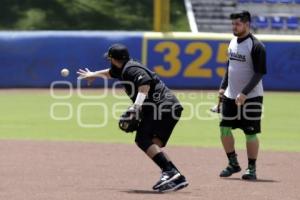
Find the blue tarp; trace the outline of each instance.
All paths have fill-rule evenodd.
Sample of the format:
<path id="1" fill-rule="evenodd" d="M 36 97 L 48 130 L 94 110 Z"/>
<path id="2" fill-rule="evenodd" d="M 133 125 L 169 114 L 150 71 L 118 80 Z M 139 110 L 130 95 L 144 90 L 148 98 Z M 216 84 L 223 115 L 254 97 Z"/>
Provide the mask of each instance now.
<path id="1" fill-rule="evenodd" d="M 77 77 L 76 72 L 79 68 L 83 68 L 87 67 L 92 70 L 99 70 L 109 67 L 109 63 L 102 57 L 112 43 L 122 43 L 128 46 L 132 57 L 142 61 L 151 69 L 157 72 L 170 88 L 218 89 L 226 64 L 226 58 L 228 39 L 216 39 L 174 38 L 144 38 L 144 33 L 140 32 L 111 32 L 89 31 L 32 31 L 16 32 L 0 32 L 0 87 L 4 88 L 15 87 L 49 87 L 53 81 L 65 80 L 71 82 L 75 87 L 77 83 Z M 300 41 L 264 41 L 267 52 L 267 74 L 264 78 L 264 83 L 265 89 L 280 90 L 300 90 Z M 65 67 L 70 69 L 71 75 L 66 78 L 60 77 L 60 70 Z M 98 87 L 103 86 L 103 81 L 99 81 L 93 86 Z"/>
<path id="2" fill-rule="evenodd" d="M 141 58 L 142 33 L 114 32 L 65 32 L 0 32 L 0 67 L 1 71 L 0 78 L 0 87 L 49 87 L 53 81 L 66 80 L 71 82 L 76 86 L 76 72 L 79 68 L 83 68 L 87 67 L 92 70 L 99 70 L 108 67 L 109 63 L 103 58 L 103 54 L 107 51 L 108 47 L 113 43 L 119 42 L 124 44 L 135 51 L 131 51 L 132 57 Z M 68 68 L 71 72 L 69 77 L 64 78 L 59 75 L 62 68 Z M 97 82 L 98 85 L 103 83 Z"/>

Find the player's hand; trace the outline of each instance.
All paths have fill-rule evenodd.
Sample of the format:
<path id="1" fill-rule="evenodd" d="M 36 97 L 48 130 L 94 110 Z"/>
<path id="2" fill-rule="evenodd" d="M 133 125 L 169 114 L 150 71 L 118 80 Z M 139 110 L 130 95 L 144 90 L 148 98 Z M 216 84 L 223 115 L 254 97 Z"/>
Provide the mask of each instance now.
<path id="1" fill-rule="evenodd" d="M 127 133 L 129 132 L 133 132 L 137 130 L 141 119 L 141 107 L 136 105 L 131 105 L 126 112 L 121 115 L 119 122 L 119 128 Z"/>
<path id="2" fill-rule="evenodd" d="M 246 100 L 247 96 L 245 94 L 241 93 L 240 92 L 237 96 L 235 101 L 236 105 L 240 106 L 244 104 Z"/>
<path id="3" fill-rule="evenodd" d="M 210 108 L 210 111 L 214 113 L 220 113 L 221 109 L 221 104 L 224 97 L 225 90 L 223 89 L 219 89 L 218 93 L 219 97 L 218 95 L 218 101 L 217 105 L 213 106 L 215 107 Z"/>
<path id="4" fill-rule="evenodd" d="M 219 98 L 222 99 L 224 96 L 225 90 L 223 89 L 219 89 L 218 94 L 219 94 Z"/>
<path id="5" fill-rule="evenodd" d="M 134 104 L 128 108 L 127 112 L 130 113 L 130 118 L 137 118 L 135 119 L 139 120 L 141 116 L 140 117 L 141 113 L 141 106 Z"/>
<path id="6" fill-rule="evenodd" d="M 78 79 L 86 79 L 88 81 L 88 85 L 92 85 L 91 84 L 96 78 L 95 73 L 90 71 L 88 68 L 85 68 L 85 70 L 79 69 L 77 72 L 78 76 L 79 74 Z"/>

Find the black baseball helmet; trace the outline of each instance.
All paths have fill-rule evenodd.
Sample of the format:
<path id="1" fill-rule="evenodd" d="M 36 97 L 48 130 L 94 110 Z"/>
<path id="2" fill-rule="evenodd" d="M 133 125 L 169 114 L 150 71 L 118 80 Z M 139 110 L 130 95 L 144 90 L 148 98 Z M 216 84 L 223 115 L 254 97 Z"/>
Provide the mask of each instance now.
<path id="1" fill-rule="evenodd" d="M 111 45 L 108 50 L 104 55 L 104 57 L 108 59 L 109 58 L 113 58 L 119 60 L 129 60 L 130 57 L 128 49 L 125 45 L 117 43 L 112 45 Z"/>

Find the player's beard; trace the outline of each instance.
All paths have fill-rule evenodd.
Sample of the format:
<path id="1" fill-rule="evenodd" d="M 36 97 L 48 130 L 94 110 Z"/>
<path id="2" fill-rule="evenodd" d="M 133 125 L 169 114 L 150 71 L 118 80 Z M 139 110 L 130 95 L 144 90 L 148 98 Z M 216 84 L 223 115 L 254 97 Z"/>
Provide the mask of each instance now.
<path id="1" fill-rule="evenodd" d="M 233 31 L 233 34 L 238 37 L 244 36 L 246 34 L 247 30 L 245 29 L 241 30 L 243 31 L 237 32 Z"/>
<path id="2" fill-rule="evenodd" d="M 115 65 L 111 63 L 111 69 L 112 75 L 113 73 L 116 77 L 121 78 L 122 70 L 124 68 L 119 68 Z"/>

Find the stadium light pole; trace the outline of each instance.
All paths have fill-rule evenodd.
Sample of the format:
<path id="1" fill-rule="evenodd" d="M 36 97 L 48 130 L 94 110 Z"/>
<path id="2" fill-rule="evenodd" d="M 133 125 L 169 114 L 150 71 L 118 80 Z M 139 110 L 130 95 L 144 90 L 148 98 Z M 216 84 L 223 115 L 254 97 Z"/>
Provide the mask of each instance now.
<path id="1" fill-rule="evenodd" d="M 154 0 L 154 13 L 153 17 L 154 25 L 154 31 L 161 32 L 165 32 L 169 31 L 170 19 L 170 0 Z"/>

